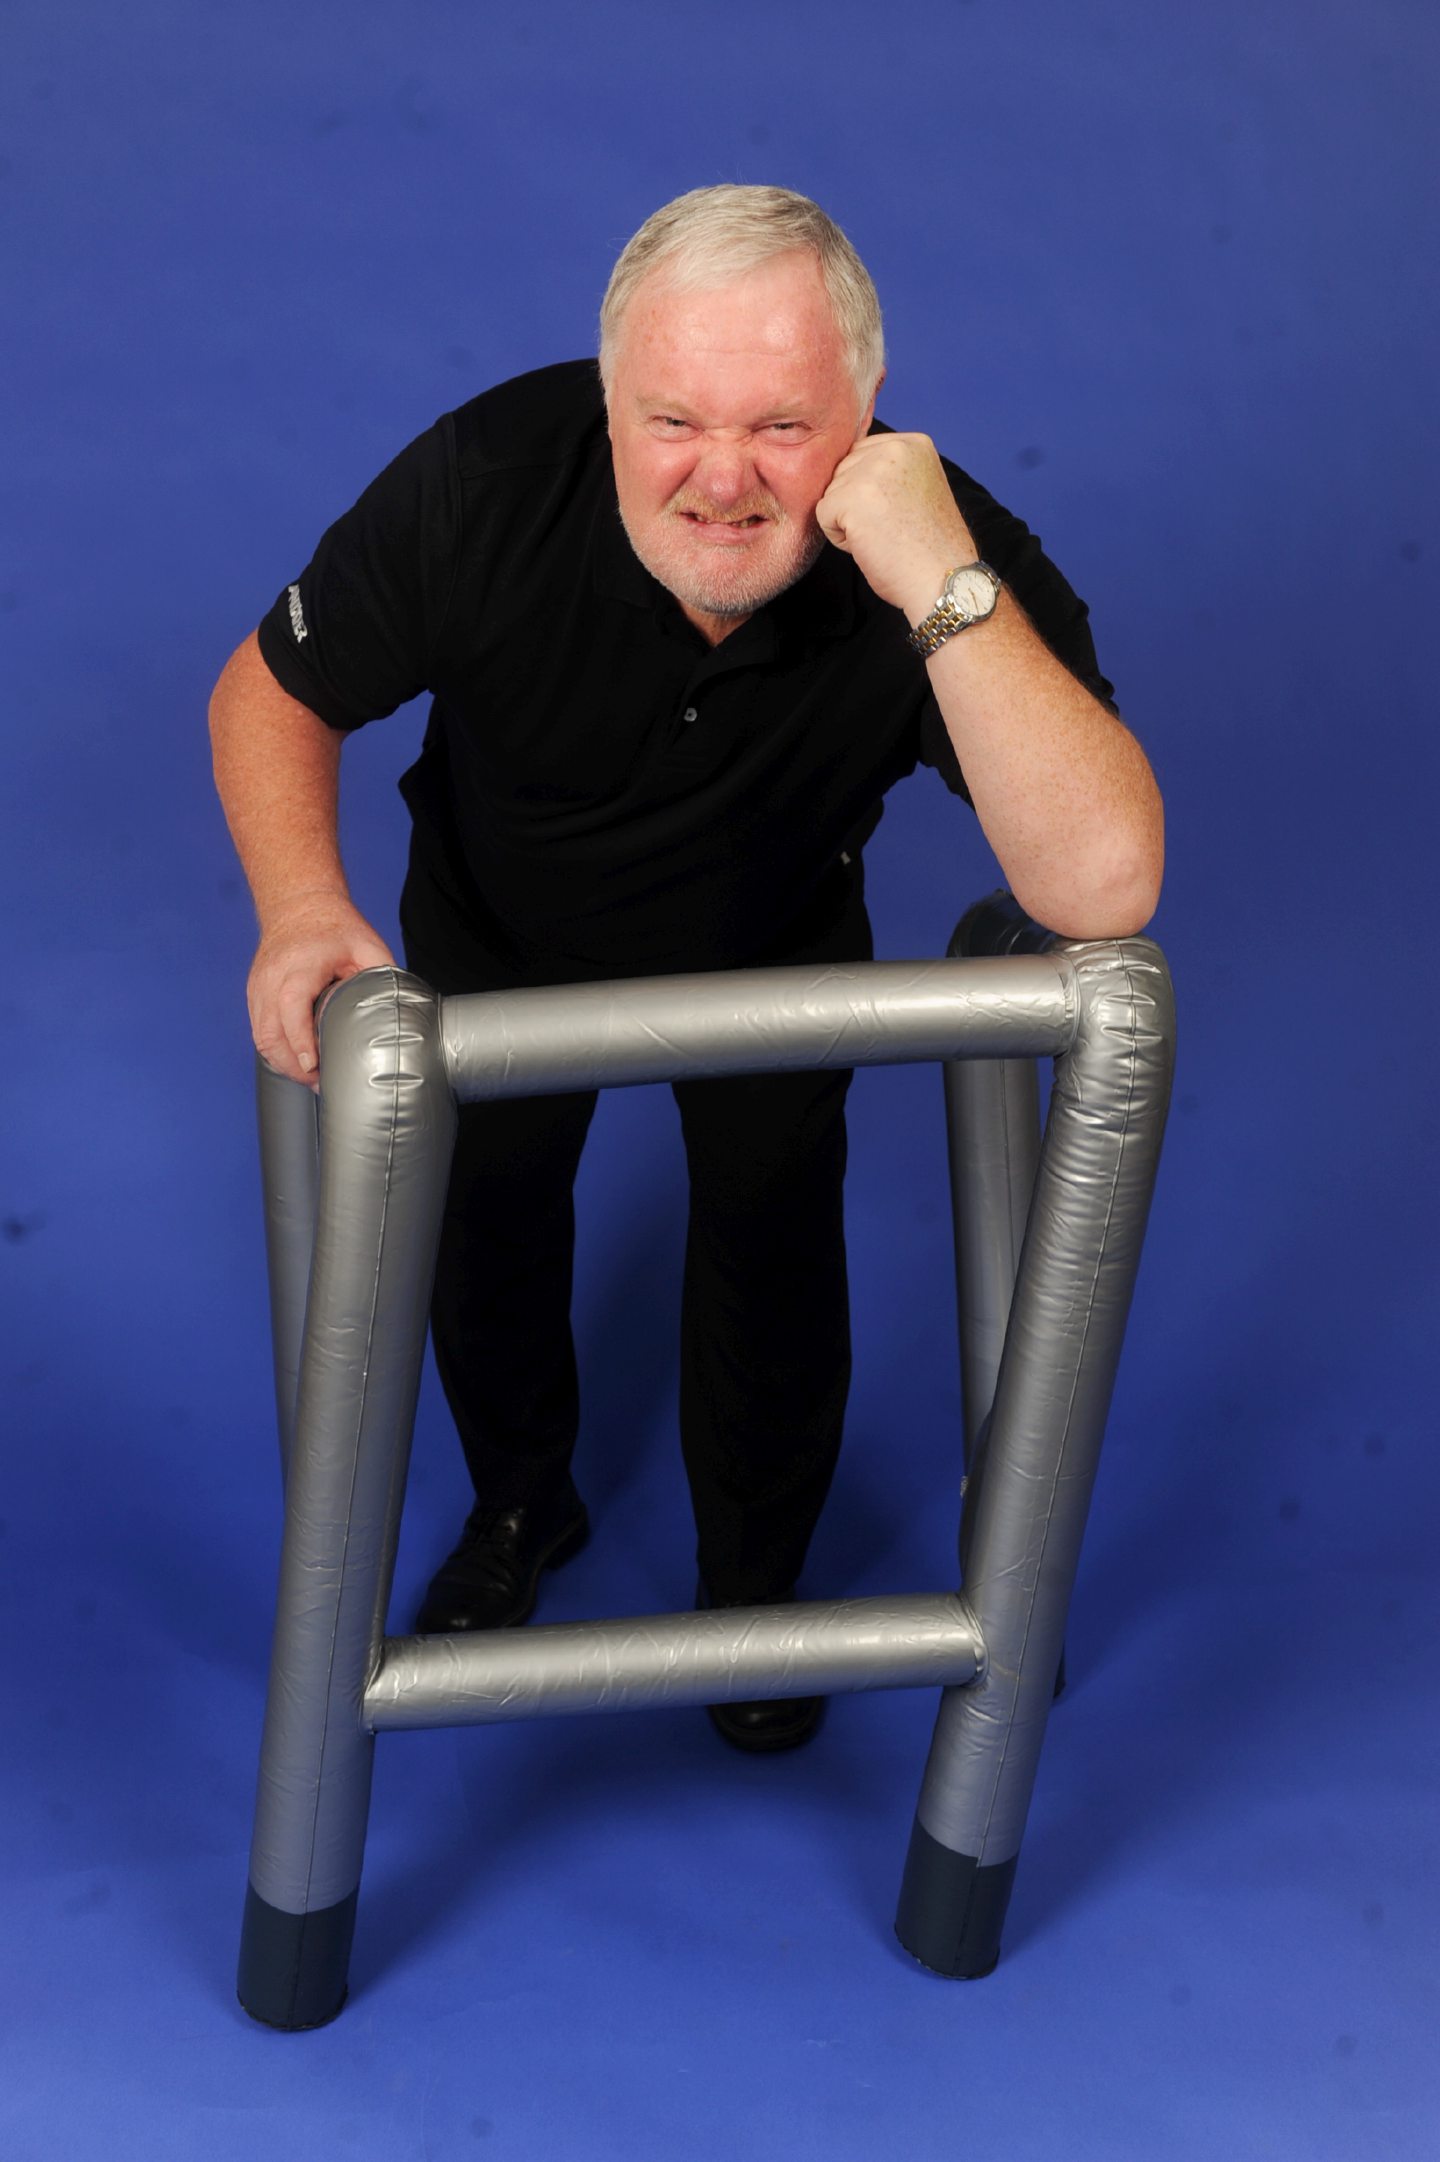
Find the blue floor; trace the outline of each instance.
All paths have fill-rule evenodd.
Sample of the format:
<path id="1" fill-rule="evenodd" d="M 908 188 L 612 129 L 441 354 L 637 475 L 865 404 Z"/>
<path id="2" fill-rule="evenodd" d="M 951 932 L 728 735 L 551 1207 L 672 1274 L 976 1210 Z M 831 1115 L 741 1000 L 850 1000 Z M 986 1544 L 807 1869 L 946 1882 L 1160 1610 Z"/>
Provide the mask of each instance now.
<path id="1" fill-rule="evenodd" d="M 883 31 L 857 6 L 589 9 L 242 5 L 226 14 L 18 2 L 7 15 L 0 198 L 9 323 L 0 587 L 7 1047 L 0 1197 L 4 1775 L 0 1775 L 0 2162 L 309 2162 L 310 2157 L 662 2162 L 1132 2162 L 1430 2162 L 1440 2150 L 1437 2080 L 1437 1741 L 1434 1025 L 1433 292 L 1419 284 L 1437 29 L 1411 5 L 1220 5 L 1191 21 L 1135 5 L 891 8 Z M 768 1763 L 727 1752 L 697 1711 L 382 1738 L 348 2009 L 328 2030 L 287 2037 L 253 2027 L 232 1994 L 280 1523 L 243 992 L 252 918 L 209 786 L 203 708 L 217 670 L 332 517 L 399 443 L 487 380 L 584 349 L 610 258 L 645 212 L 686 185 L 731 176 L 807 187 L 855 233 L 886 298 L 894 360 L 883 416 L 931 432 L 1035 526 L 1092 605 L 1100 656 L 1167 789 L 1172 864 L 1160 919 L 1182 1015 L 1176 1106 L 1070 1626 L 1071 1687 L 1052 1717 L 999 1970 L 983 1983 L 942 1983 L 900 1952 L 891 1921 L 935 1700 L 926 1692 L 840 1699 L 810 1749 Z M 856 1079 L 850 1214 L 857 1364 L 846 1455 L 806 1582 L 817 1596 L 953 1582 L 959 1415 L 939 1081 L 911 1068 Z M 544 1619 L 679 1608 L 694 1579 L 672 1401 L 684 1179 L 669 1094 L 639 1089 L 606 1099 L 582 1171 L 576 1316 L 587 1407 L 577 1470 L 597 1535 L 546 1588 Z M 931 954 L 996 873 L 976 832 L 931 777 L 898 790 L 870 856 L 880 951 Z M 347 751 L 345 834 L 360 905 L 392 926 L 415 711 Z M 395 1594 L 401 1622 L 466 1507 L 457 1448 L 427 1377 Z"/>

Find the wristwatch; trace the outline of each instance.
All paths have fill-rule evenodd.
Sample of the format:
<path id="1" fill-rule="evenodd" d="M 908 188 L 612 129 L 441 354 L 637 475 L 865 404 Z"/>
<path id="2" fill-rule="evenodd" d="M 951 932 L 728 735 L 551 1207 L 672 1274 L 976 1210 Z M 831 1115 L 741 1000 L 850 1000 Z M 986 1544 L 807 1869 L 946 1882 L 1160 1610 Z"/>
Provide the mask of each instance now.
<path id="1" fill-rule="evenodd" d="M 951 571 L 933 608 L 907 635 L 915 650 L 927 658 L 955 634 L 992 615 L 1003 583 L 990 565 L 978 560 Z"/>

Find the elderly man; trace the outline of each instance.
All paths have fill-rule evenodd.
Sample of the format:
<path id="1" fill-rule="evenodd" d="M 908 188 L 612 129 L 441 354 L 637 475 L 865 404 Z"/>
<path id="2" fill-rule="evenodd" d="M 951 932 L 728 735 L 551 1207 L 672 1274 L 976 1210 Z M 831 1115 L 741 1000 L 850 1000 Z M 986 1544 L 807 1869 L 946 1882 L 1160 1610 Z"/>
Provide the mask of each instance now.
<path id="1" fill-rule="evenodd" d="M 1014 891 L 1037 919 L 1078 938 L 1130 934 L 1150 918 L 1161 870 L 1161 803 L 1144 754 L 1117 717 L 1079 602 L 1025 528 L 925 438 L 873 422 L 885 361 L 875 289 L 847 240 L 816 205 L 786 190 L 729 186 L 697 190 L 658 211 L 621 254 L 602 308 L 599 363 L 569 362 L 504 383 L 435 423 L 367 489 L 226 667 L 211 705 L 217 781 L 261 921 L 248 995 L 256 1044 L 274 1068 L 314 1083 L 313 1003 L 325 986 L 392 957 L 350 902 L 336 838 L 337 767 L 345 735 L 426 689 L 434 698 L 421 757 L 401 781 L 414 834 L 400 912 L 408 965 L 442 993 L 773 963 L 868 959 L 860 851 L 889 787 L 924 761 L 973 807 Z M 845 1073 L 677 1083 L 691 1187 L 682 1318 L 681 1435 L 699 1535 L 700 1602 L 739 1604 L 790 1597 L 836 1462 L 850 1367 L 842 1214 Z M 532 1612 L 540 1572 L 576 1551 L 589 1527 L 569 1470 L 579 1411 L 570 1321 L 574 1177 L 595 1098 L 588 1094 L 463 1108 L 431 1310 L 434 1352 L 478 1497 L 459 1544 L 432 1582 L 416 1626 L 439 1631 L 515 1624 Z M 750 1750 L 791 1747 L 815 1730 L 820 1703 L 795 1700 L 711 1711 L 724 1737 Z"/>

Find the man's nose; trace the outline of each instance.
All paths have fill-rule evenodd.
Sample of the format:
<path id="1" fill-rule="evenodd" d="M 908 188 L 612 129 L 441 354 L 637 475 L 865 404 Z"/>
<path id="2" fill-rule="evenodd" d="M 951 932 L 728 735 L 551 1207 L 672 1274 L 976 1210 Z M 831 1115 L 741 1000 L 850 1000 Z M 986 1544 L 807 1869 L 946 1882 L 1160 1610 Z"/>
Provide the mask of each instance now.
<path id="1" fill-rule="evenodd" d="M 754 469 L 748 444 L 733 442 L 718 442 L 713 439 L 707 443 L 698 464 L 694 478 L 700 487 L 717 507 L 725 509 L 742 499 L 754 485 Z"/>

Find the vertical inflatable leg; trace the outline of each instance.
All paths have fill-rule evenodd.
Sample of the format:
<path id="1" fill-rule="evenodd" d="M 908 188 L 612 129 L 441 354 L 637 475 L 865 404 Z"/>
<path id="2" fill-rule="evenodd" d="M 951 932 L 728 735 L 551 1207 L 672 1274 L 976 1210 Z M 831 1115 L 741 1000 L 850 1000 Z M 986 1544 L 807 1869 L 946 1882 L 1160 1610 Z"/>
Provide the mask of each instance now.
<path id="1" fill-rule="evenodd" d="M 943 1065 L 955 1250 L 967 1493 L 976 1487 L 1040 1154 L 1039 1080 L 1036 1061 L 962 1059 Z M 1003 889 L 967 910 L 948 947 L 948 957 L 965 959 L 1045 950 L 1056 942 Z"/>
<path id="2" fill-rule="evenodd" d="M 287 1475 L 292 1448 L 305 1315 L 318 1199 L 318 1100 L 309 1088 L 280 1076 L 256 1056 L 256 1099 L 262 1172 L 278 1433 L 283 1481 Z"/>
<path id="3" fill-rule="evenodd" d="M 967 1496 L 978 1487 L 985 1434 L 993 1402 L 1040 1148 L 1038 1071 L 1035 1060 L 971 1060 L 947 1061 L 943 1069 L 954 1225 Z"/>
<path id="4" fill-rule="evenodd" d="M 286 1505 L 285 1531 L 238 1983 L 240 2001 L 255 2018 L 287 2029 L 317 2025 L 333 2017 L 343 2004 L 368 1813 L 373 1737 L 362 1726 L 362 1695 L 382 1640 L 424 1343 L 426 1314 L 454 1136 L 455 1111 L 441 1052 L 438 999 L 414 977 L 388 968 L 358 976 L 335 993 L 322 1018 L 319 1197 Z"/>
<path id="5" fill-rule="evenodd" d="M 1074 967 L 1078 1023 L 1073 1047 L 1059 1062 L 996 1390 L 969 1548 L 964 1590 L 986 1645 L 985 1669 L 971 1685 L 945 1691 L 912 1834 L 896 1925 L 900 1940 L 923 1964 L 952 1977 L 979 1977 L 998 1962 L 1003 1924 L 1037 1767 L 1098 1456 L 1138 1263 L 1168 1103 L 1174 1018 L 1163 957 L 1147 940 L 1052 949 Z"/>

